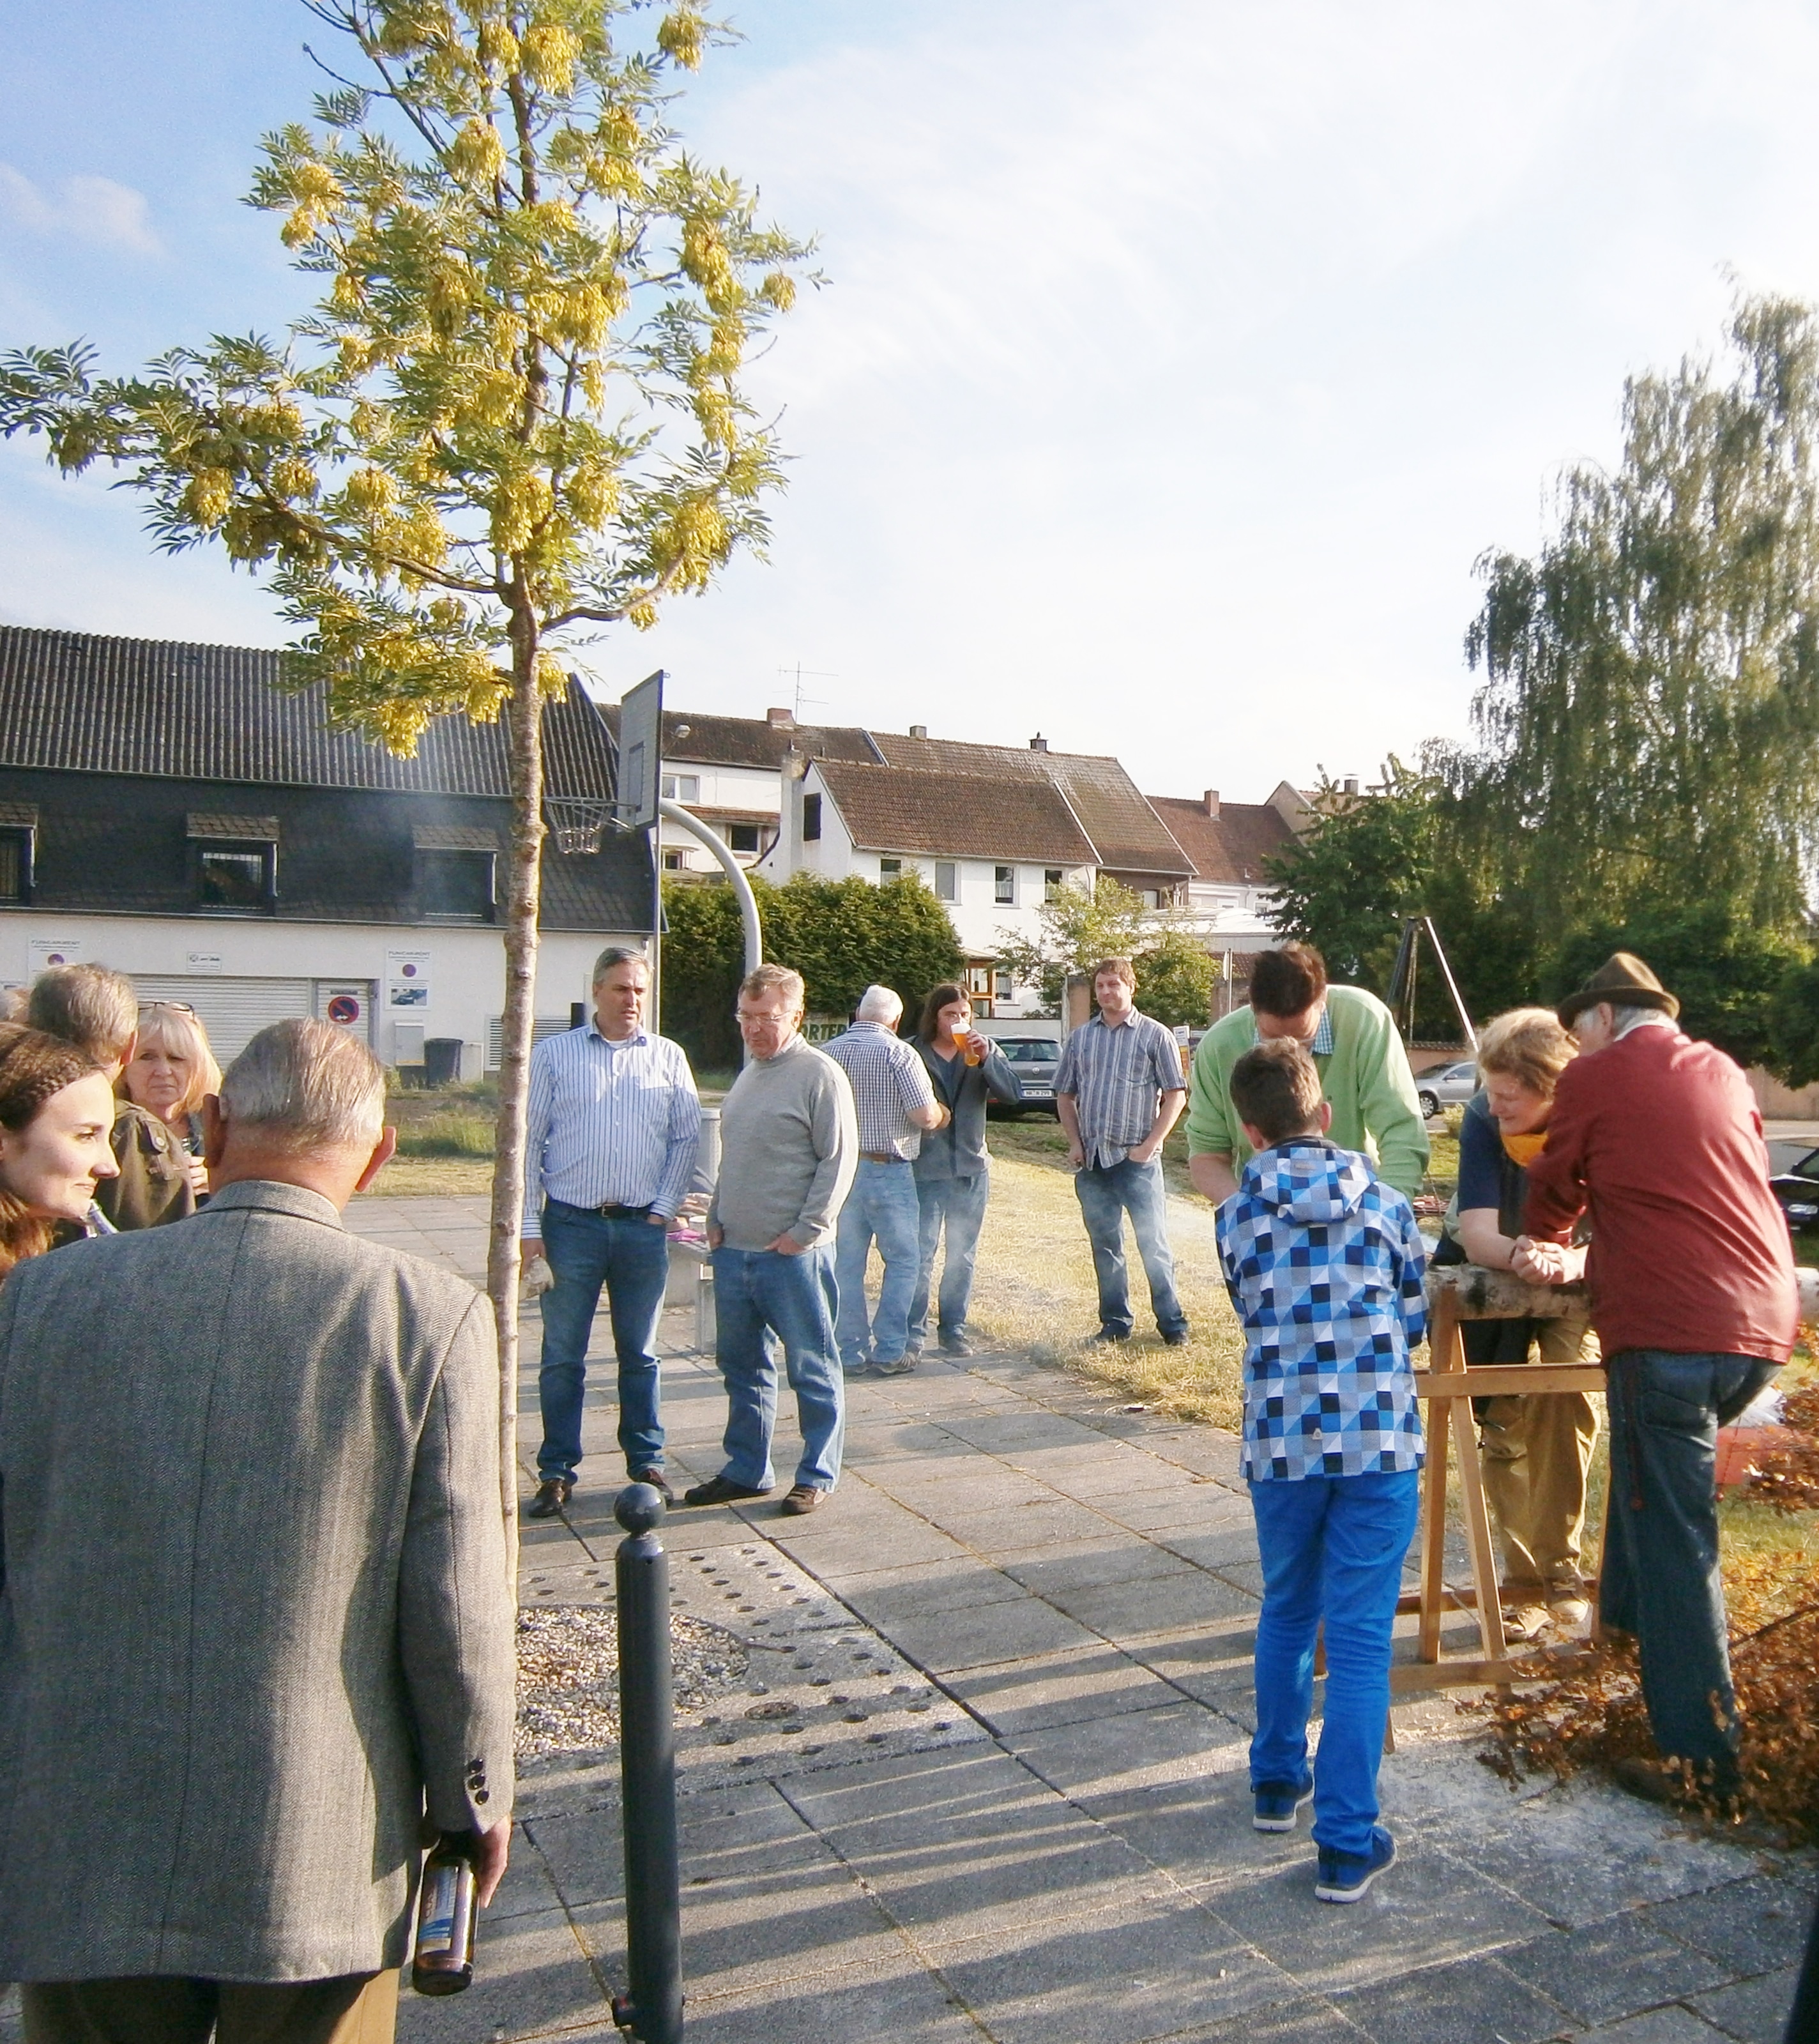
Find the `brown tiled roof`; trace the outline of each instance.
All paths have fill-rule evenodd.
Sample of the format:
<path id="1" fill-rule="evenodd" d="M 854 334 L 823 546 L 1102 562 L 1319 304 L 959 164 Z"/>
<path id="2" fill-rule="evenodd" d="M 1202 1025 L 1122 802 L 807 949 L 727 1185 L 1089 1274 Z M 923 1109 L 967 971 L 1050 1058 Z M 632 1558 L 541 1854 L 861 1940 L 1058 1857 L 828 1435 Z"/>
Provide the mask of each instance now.
<path id="1" fill-rule="evenodd" d="M 792 743 L 808 756 L 876 763 L 879 755 L 864 731 L 856 727 L 773 726 L 766 720 L 666 710 L 663 715 L 662 755 L 666 762 L 780 770 L 785 754 Z M 601 709 L 617 743 L 619 705 L 602 704 Z"/>
<path id="2" fill-rule="evenodd" d="M 1117 870 L 1179 878 L 1192 875 L 1192 863 L 1118 760 L 1110 755 L 1085 755 L 940 740 L 919 739 L 873 730 L 869 736 L 893 767 L 992 780 L 1001 784 L 1047 781 L 1061 790 L 1097 852 L 1097 864 Z"/>
<path id="3" fill-rule="evenodd" d="M 1192 861 L 1199 879 L 1211 884 L 1267 883 L 1264 859 L 1295 842 L 1294 833 L 1279 811 L 1269 805 L 1222 802 L 1218 818 L 1209 816 L 1203 801 L 1152 797 L 1149 801 Z"/>
<path id="4" fill-rule="evenodd" d="M 1096 863 L 1095 850 L 1053 782 L 1040 777 L 1011 780 L 823 760 L 819 772 L 858 846 L 868 850 L 1080 865 Z"/>

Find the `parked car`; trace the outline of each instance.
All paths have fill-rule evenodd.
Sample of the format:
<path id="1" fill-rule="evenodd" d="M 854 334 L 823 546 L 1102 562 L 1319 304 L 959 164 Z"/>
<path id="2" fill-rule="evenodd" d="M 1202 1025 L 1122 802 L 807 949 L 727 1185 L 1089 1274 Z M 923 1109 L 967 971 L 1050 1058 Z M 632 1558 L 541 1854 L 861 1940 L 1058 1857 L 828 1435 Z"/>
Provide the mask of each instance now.
<path id="1" fill-rule="evenodd" d="M 1054 1081 L 1058 1066 L 1061 1045 L 1057 1039 L 1046 1035 L 1011 1033 L 1011 1025 L 1003 1025 L 988 1032 L 1007 1060 L 1019 1082 L 1023 1100 L 1020 1108 L 991 1104 L 988 1111 L 991 1114 L 1015 1116 L 1027 1108 L 1038 1108 L 1054 1112 Z"/>
<path id="2" fill-rule="evenodd" d="M 1482 1084 L 1476 1061 L 1469 1058 L 1434 1071 L 1425 1073 L 1417 1081 L 1418 1097 L 1423 1117 L 1433 1118 L 1446 1106 L 1468 1103 Z"/>
<path id="3" fill-rule="evenodd" d="M 1771 1188 L 1782 1208 L 1791 1230 L 1806 1230 L 1819 1227 L 1819 1149 L 1799 1149 L 1790 1160 L 1786 1152 L 1794 1146 L 1777 1143 L 1770 1145 Z"/>

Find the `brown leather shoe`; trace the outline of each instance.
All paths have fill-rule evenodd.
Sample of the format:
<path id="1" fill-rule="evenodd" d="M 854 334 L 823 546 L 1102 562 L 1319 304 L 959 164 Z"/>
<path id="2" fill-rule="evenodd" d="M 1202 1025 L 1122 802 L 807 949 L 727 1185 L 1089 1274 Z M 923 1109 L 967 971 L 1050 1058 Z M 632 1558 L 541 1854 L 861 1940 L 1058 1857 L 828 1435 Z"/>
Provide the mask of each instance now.
<path id="1" fill-rule="evenodd" d="M 797 1485 L 791 1489 L 782 1502 L 780 1511 L 785 1515 L 805 1516 L 818 1509 L 829 1495 L 827 1489 L 808 1485 Z"/>
<path id="2" fill-rule="evenodd" d="M 572 1494 L 574 1486 L 570 1481 L 559 1478 L 550 1478 L 541 1481 L 533 1500 L 524 1509 L 524 1517 L 533 1520 L 547 1520 L 560 1516 Z"/>
<path id="3" fill-rule="evenodd" d="M 631 1483 L 643 1484 L 658 1491 L 667 1508 L 675 1504 L 675 1496 L 662 1470 L 648 1469 L 643 1471 L 632 1472 L 627 1480 Z"/>
<path id="4" fill-rule="evenodd" d="M 685 1492 L 681 1501 L 685 1506 L 693 1507 L 716 1505 L 766 1497 L 771 1494 L 769 1490 L 743 1485 L 730 1480 L 723 1473 Z"/>

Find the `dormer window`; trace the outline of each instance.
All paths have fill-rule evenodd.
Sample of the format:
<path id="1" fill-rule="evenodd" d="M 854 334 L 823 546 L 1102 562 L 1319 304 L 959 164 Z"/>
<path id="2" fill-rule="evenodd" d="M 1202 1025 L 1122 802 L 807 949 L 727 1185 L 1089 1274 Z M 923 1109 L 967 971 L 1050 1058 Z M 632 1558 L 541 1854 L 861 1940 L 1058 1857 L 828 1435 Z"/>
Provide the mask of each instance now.
<path id="1" fill-rule="evenodd" d="M 484 827 L 456 825 L 419 825 L 413 829 L 417 909 L 424 920 L 488 923 L 494 919 L 498 841 L 494 832 Z"/>
<path id="2" fill-rule="evenodd" d="M 35 805 L 15 802 L 0 802 L 0 904 L 28 906 L 32 900 L 37 809 Z"/>
<path id="3" fill-rule="evenodd" d="M 277 901 L 278 822 L 276 817 L 213 813 L 190 813 L 186 831 L 191 850 L 193 880 L 198 907 L 204 910 L 234 913 L 271 913 Z"/>

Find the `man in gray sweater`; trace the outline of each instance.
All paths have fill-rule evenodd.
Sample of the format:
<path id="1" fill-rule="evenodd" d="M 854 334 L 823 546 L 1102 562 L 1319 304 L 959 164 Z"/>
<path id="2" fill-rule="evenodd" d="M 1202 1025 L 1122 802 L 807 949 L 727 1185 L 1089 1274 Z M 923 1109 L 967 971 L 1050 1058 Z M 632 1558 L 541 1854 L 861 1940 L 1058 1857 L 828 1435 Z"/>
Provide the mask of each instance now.
<path id="1" fill-rule="evenodd" d="M 851 1086 L 840 1066 L 800 1036 L 805 989 L 799 973 L 768 963 L 759 966 L 740 985 L 737 1014 L 750 1059 L 722 1106 L 720 1170 L 706 1223 L 715 1274 L 717 1358 L 730 1400 L 723 1472 L 684 1494 L 686 1505 L 716 1504 L 766 1496 L 776 1487 L 770 1451 L 776 1403 L 776 1370 L 766 1333 L 781 1341 L 804 1447 L 783 1511 L 804 1515 L 818 1508 L 839 1478 L 843 1430 L 842 1381 L 835 1330 L 837 1304 L 831 1245 L 836 1219 L 852 1184 L 858 1153 Z"/>

